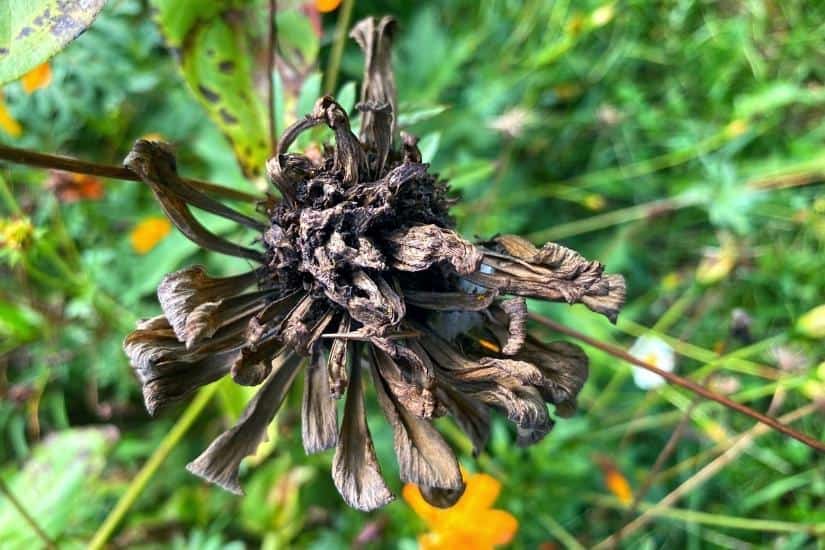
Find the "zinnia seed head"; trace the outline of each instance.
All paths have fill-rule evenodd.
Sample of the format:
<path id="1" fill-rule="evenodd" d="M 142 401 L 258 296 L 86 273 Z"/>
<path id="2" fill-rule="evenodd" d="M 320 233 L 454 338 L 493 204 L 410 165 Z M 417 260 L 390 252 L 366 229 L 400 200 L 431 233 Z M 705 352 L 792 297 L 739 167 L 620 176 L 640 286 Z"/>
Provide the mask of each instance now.
<path id="1" fill-rule="evenodd" d="M 347 112 L 330 96 L 319 99 L 311 113 L 285 130 L 276 155 L 267 163 L 267 173 L 282 197 L 261 205 L 265 220 L 242 214 L 192 188 L 177 175 L 174 157 L 164 145 L 140 140 L 124 162 L 151 187 L 171 221 L 190 239 L 207 249 L 248 259 L 258 266 L 247 273 L 215 279 L 197 265 L 165 276 L 157 291 L 164 314 L 141 323 L 123 344 L 142 386 L 149 413 L 229 374 L 238 384 L 260 386 L 237 425 L 219 437 L 189 468 L 192 472 L 231 491 L 240 492 L 238 471 L 241 460 L 255 451 L 295 378 L 303 369 L 302 438 L 307 454 L 335 448 L 332 477 L 347 504 L 364 511 L 379 507 L 394 498 L 381 475 L 366 421 L 362 376 L 369 371 L 380 408 L 392 426 L 402 481 L 416 484 L 434 505 L 449 506 L 461 495 L 464 486 L 456 457 L 431 422 L 433 418 L 449 414 L 471 439 L 478 453 L 489 436 L 490 410 L 500 411 L 516 426 L 518 444 L 531 445 L 546 435 L 554 424 L 546 403 L 554 403 L 557 416 L 573 414 L 577 395 L 587 377 L 587 358 L 577 346 L 563 342 L 546 344 L 528 334 L 526 297 L 582 304 L 614 321 L 625 296 L 622 276 L 604 274 L 602 265 L 552 242 L 540 248 L 517 236 L 501 235 L 475 245 L 456 233 L 449 212 L 448 185 L 423 164 L 414 136 L 396 134 L 396 91 L 389 56 L 395 22 L 388 17 L 359 21 L 352 34 L 364 51 L 366 62 L 360 104 L 360 135 L 353 134 Z M 234 243 L 209 231 L 191 214 L 190 205 L 220 215 L 258 232 L 259 237 L 252 247 Z M 332 130 L 335 139 L 319 157 L 289 151 L 299 134 L 322 124 Z M 346 396 L 340 428 L 335 400 Z"/>

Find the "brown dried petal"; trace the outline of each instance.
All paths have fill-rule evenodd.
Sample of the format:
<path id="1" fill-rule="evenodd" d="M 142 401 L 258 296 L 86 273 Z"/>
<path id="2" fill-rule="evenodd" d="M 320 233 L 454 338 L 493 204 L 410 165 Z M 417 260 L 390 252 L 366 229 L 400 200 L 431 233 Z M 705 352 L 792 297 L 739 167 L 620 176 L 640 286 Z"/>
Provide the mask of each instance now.
<path id="1" fill-rule="evenodd" d="M 242 460 L 255 452 L 260 443 L 266 440 L 267 429 L 293 382 L 301 361 L 301 357 L 287 351 L 275 360 L 272 373 L 266 382 L 247 405 L 238 423 L 232 428 L 221 435 L 197 458 L 187 465 L 187 469 L 194 474 L 235 494 L 243 494 L 239 481 L 239 468 Z"/>
<path id="2" fill-rule="evenodd" d="M 325 96 L 316 101 L 312 116 L 324 120 L 334 133 L 336 145 L 334 163 L 335 169 L 342 172 L 342 181 L 346 184 L 353 185 L 359 181 L 359 172 L 366 171 L 367 161 L 361 144 L 357 137 L 351 131 L 348 117 L 342 107 L 331 96 Z"/>
<path id="3" fill-rule="evenodd" d="M 336 447 L 338 432 L 336 403 L 330 392 L 329 381 L 325 365 L 325 359 L 321 346 L 316 346 L 311 360 L 306 370 L 302 407 L 302 440 L 306 454 L 312 454 Z"/>
<path id="4" fill-rule="evenodd" d="M 348 340 L 336 337 L 330 349 L 327 365 L 327 372 L 329 380 L 329 385 L 332 396 L 336 399 L 340 399 L 347 387 L 348 383 L 347 363 L 352 353 L 353 343 Z M 351 320 L 349 316 L 345 314 L 343 319 L 339 326 L 338 331 L 344 333 L 349 332 L 351 324 Z"/>
<path id="5" fill-rule="evenodd" d="M 245 294 L 222 300 L 202 303 L 193 309 L 186 318 L 186 322 L 184 330 L 186 345 L 187 349 L 191 349 L 205 340 L 211 338 L 220 328 L 241 318 L 247 318 L 263 309 L 266 305 L 265 298 L 274 292 L 270 290 Z"/>
<path id="6" fill-rule="evenodd" d="M 508 326 L 508 338 L 506 344 L 502 349 L 502 353 L 506 355 L 514 355 L 520 350 L 524 343 L 526 336 L 527 307 L 525 299 L 520 297 L 501 302 L 500 307 L 507 316 L 509 321 Z"/>
<path id="7" fill-rule="evenodd" d="M 464 485 L 457 461 L 453 452 L 438 432 L 429 422 L 413 414 L 395 398 L 394 393 L 373 362 L 373 379 L 377 398 L 385 416 L 393 428 L 395 449 L 399 465 L 401 481 L 434 488 L 460 490 Z"/>
<path id="8" fill-rule="evenodd" d="M 386 236 L 389 246 L 392 267 L 399 270 L 415 272 L 425 270 L 434 264 L 442 262 L 450 264 L 458 274 L 464 275 L 472 273 L 478 268 L 482 260 L 483 256 L 478 249 L 458 235 L 455 231 L 430 224 L 412 227 L 392 232 Z"/>
<path id="9" fill-rule="evenodd" d="M 150 186 L 165 213 L 172 223 L 188 238 L 203 248 L 224 254 L 246 258 L 258 262 L 263 262 L 264 258 L 261 252 L 235 244 L 216 235 L 203 226 L 192 214 L 187 205 L 187 201 L 182 199 L 174 182 L 177 177 L 174 172 L 174 159 L 170 154 L 158 155 L 155 143 L 150 150 L 140 145 L 150 143 L 140 139 L 124 161 L 124 165 L 137 175 Z"/>
<path id="10" fill-rule="evenodd" d="M 435 397 L 431 390 L 432 382 L 425 373 L 419 369 L 415 370 L 407 369 L 402 370 L 392 358 L 383 351 L 371 345 L 371 360 L 387 387 L 387 391 L 392 394 L 393 398 L 418 417 L 425 418 L 433 417 L 436 407 Z"/>
<path id="11" fill-rule="evenodd" d="M 557 412 L 562 416 L 568 415 L 575 410 L 576 397 L 586 381 L 588 376 L 588 356 L 577 346 L 567 342 L 556 342 L 544 344 L 531 339 L 517 357 L 533 363 L 542 371 L 543 381 L 538 387 L 545 400 L 554 403 L 557 407 Z"/>
<path id="12" fill-rule="evenodd" d="M 499 250 L 483 248 L 484 260 L 479 270 L 467 276 L 468 280 L 487 288 L 494 288 L 504 293 L 570 303 L 581 302 L 591 309 L 603 314 L 614 322 L 625 297 L 624 279 L 619 275 L 603 275 L 603 265 L 595 261 L 588 261 L 575 251 L 554 243 L 548 243 L 540 250 L 522 238 L 510 235 L 497 237 L 492 243 L 493 247 Z"/>
<path id="13" fill-rule="evenodd" d="M 440 508 L 449 508 L 456 504 L 464 493 L 466 487 L 463 483 L 459 488 L 448 488 L 446 489 L 423 486 L 419 486 L 419 490 L 423 498 L 431 505 Z"/>
<path id="14" fill-rule="evenodd" d="M 124 165 L 134 172 L 153 188 L 157 187 L 193 206 L 244 225 L 257 231 L 265 230 L 265 225 L 261 222 L 234 210 L 194 188 L 177 174 L 175 159 L 168 144 L 140 139 L 133 146 L 132 150 L 124 161 Z"/>
<path id="15" fill-rule="evenodd" d="M 393 36 L 396 26 L 395 21 L 392 17 L 386 16 L 379 19 L 370 16 L 358 22 L 349 35 L 354 38 L 364 52 L 364 76 L 361 93 L 361 103 L 374 106 L 372 110 L 363 111 L 361 127 L 361 141 L 376 152 L 379 166 L 383 167 L 385 159 L 395 133 L 397 110 L 397 93 L 391 63 L 391 52 Z M 384 112 L 378 111 L 381 106 L 386 106 Z"/>
<path id="16" fill-rule="evenodd" d="M 392 501 L 394 497 L 382 478 L 367 424 L 364 403 L 364 391 L 360 373 L 361 369 L 360 361 L 351 361 L 351 379 L 347 396 L 342 425 L 332 465 L 332 475 L 335 486 L 347 504 L 361 511 L 371 511 Z"/>
<path id="17" fill-rule="evenodd" d="M 471 441 L 473 445 L 473 455 L 477 457 L 486 445 L 490 434 L 490 425 L 489 410 L 487 406 L 479 401 L 463 394 L 453 388 L 446 381 L 437 385 L 436 394 L 439 403 L 443 403 L 454 420 Z"/>
<path id="18" fill-rule="evenodd" d="M 166 405 L 184 398 L 202 386 L 214 382 L 228 373 L 232 363 L 239 354 L 240 339 L 230 339 L 222 349 L 187 351 L 182 343 L 178 341 L 171 327 L 165 317 L 160 316 L 139 323 L 136 329 L 126 337 L 123 347 L 142 386 L 145 405 L 150 415 L 154 415 L 159 409 Z"/>
<path id="19" fill-rule="evenodd" d="M 374 279 L 370 277 L 363 271 L 355 271 L 352 276 L 353 287 L 363 295 L 353 295 L 347 302 L 346 307 L 352 318 L 373 329 L 379 334 L 395 327 L 404 318 L 406 311 L 404 301 L 397 291 L 387 283 L 381 275 L 376 275 Z"/>
<path id="20" fill-rule="evenodd" d="M 187 319 L 194 309 L 205 303 L 214 302 L 237 295 L 257 281 L 258 272 L 254 271 L 226 278 L 214 278 L 207 275 L 204 268 L 196 265 L 166 275 L 158 286 L 157 293 L 160 304 L 179 340 L 183 342 L 187 341 L 188 334 L 186 329 Z"/>
<path id="21" fill-rule="evenodd" d="M 404 296 L 406 303 L 425 309 L 436 311 L 480 311 L 489 308 L 498 293 L 494 291 L 483 292 L 474 294 L 462 292 L 433 292 L 413 290 L 405 290 Z"/>

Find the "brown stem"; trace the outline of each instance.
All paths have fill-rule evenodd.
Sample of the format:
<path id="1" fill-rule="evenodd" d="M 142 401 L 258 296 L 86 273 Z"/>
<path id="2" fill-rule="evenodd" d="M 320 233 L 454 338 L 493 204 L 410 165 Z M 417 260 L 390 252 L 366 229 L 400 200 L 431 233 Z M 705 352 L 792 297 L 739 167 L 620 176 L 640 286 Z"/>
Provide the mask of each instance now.
<path id="1" fill-rule="evenodd" d="M 16 497 L 2 479 L 0 479 L 0 491 L 7 499 L 24 520 L 32 529 L 47 549 L 55 549 L 57 546 L 28 512 L 20 501 Z"/>
<path id="2" fill-rule="evenodd" d="M 275 60 L 277 53 L 277 25 L 276 21 L 277 5 L 277 0 L 269 0 L 269 23 L 267 53 L 267 75 L 268 81 L 267 96 L 267 107 L 270 150 L 272 154 L 277 150 L 276 123 L 276 116 L 274 103 L 275 99 L 274 73 L 275 69 Z"/>
<path id="3" fill-rule="evenodd" d="M 689 390 L 705 398 L 721 404 L 728 408 L 750 417 L 776 430 L 805 444 L 821 453 L 825 453 L 825 444 L 784 424 L 773 417 L 761 413 L 721 395 L 715 393 L 690 380 L 663 370 L 649 363 L 640 360 L 619 347 L 594 339 L 582 333 L 568 327 L 559 324 L 541 315 L 532 312 L 528 315 L 532 320 L 553 330 L 583 342 L 602 351 L 657 374 L 671 383 Z"/>
<path id="4" fill-rule="evenodd" d="M 132 181 L 141 181 L 139 177 L 127 168 L 120 166 L 100 164 L 62 156 L 46 154 L 0 144 L 0 160 L 31 166 L 53 169 L 95 176 Z M 200 180 L 186 178 L 185 181 L 193 187 L 207 193 L 227 199 L 249 202 L 255 202 L 262 199 L 258 196 Z"/>

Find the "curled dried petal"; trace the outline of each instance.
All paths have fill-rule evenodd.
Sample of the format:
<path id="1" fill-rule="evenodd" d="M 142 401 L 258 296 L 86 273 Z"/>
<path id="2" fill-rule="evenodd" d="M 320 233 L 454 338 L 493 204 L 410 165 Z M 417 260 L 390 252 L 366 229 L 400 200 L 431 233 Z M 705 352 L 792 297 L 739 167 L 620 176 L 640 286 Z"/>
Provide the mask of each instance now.
<path id="1" fill-rule="evenodd" d="M 228 373 L 233 362 L 240 352 L 241 341 L 238 333 L 233 337 L 226 338 L 222 346 L 192 351 L 187 351 L 184 346 L 176 337 L 172 328 L 164 316 L 159 316 L 139 323 L 136 329 L 126 337 L 123 347 L 142 386 L 145 405 L 149 414 L 153 415 L 162 407 L 185 398 L 199 388 L 219 379 Z"/>
<path id="2" fill-rule="evenodd" d="M 603 265 L 595 261 L 588 261 L 575 251 L 554 243 L 547 243 L 540 250 L 521 237 L 509 235 L 498 237 L 492 241 L 492 248 L 483 248 L 484 257 L 481 269 L 467 276 L 469 280 L 487 288 L 494 288 L 504 293 L 570 303 L 582 302 L 593 310 L 603 314 L 614 322 L 625 297 L 624 279 L 619 275 L 603 275 Z"/>
<path id="3" fill-rule="evenodd" d="M 525 341 L 526 335 L 527 308 L 525 299 L 519 297 L 501 302 L 500 306 L 502 310 L 507 316 L 509 321 L 508 326 L 508 338 L 506 344 L 502 349 L 502 353 L 506 355 L 514 355 L 520 350 Z"/>
<path id="4" fill-rule="evenodd" d="M 203 248 L 224 254 L 246 258 L 261 263 L 264 258 L 259 251 L 232 243 L 214 234 L 201 224 L 192 214 L 187 205 L 187 200 L 182 198 L 181 187 L 177 184 L 180 180 L 175 171 L 174 157 L 168 151 L 151 142 L 139 140 L 124 161 L 124 165 L 149 185 L 169 220 L 188 238 Z"/>
<path id="5" fill-rule="evenodd" d="M 491 306 L 498 293 L 494 291 L 476 293 L 454 292 L 436 292 L 413 290 L 407 290 L 404 294 L 405 300 L 408 304 L 425 309 L 436 311 L 482 311 Z"/>
<path id="6" fill-rule="evenodd" d="M 372 107 L 363 111 L 361 129 L 361 141 L 369 148 L 376 152 L 377 165 L 376 176 L 380 177 L 395 132 L 397 111 L 397 93 L 391 65 L 391 52 L 393 36 L 396 26 L 394 18 L 387 16 L 380 19 L 369 17 L 362 20 L 355 25 L 350 34 L 363 50 L 365 61 L 361 97 L 361 103 Z"/>
<path id="7" fill-rule="evenodd" d="M 425 270 L 437 263 L 450 264 L 458 274 L 464 275 L 472 273 L 478 269 L 483 257 L 480 251 L 474 246 L 459 236 L 455 231 L 430 224 L 410 227 L 387 234 L 386 239 L 390 247 L 392 267 L 399 270 L 415 272 Z"/>
<path id="8" fill-rule="evenodd" d="M 214 302 L 237 295 L 256 282 L 259 275 L 258 271 L 253 271 L 235 276 L 223 278 L 216 278 L 208 276 L 203 267 L 196 265 L 166 275 L 158 286 L 157 292 L 159 301 L 163 310 L 179 340 L 183 342 L 187 341 L 188 333 L 186 329 L 188 316 L 199 306 L 206 303 Z"/>

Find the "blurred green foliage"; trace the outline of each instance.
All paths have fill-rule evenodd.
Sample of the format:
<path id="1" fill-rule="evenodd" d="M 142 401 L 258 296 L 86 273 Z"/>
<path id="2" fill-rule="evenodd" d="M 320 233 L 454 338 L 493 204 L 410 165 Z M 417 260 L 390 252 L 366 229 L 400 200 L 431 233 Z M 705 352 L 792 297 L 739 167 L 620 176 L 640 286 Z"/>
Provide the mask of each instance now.
<path id="1" fill-rule="evenodd" d="M 755 408 L 778 415 L 825 397 L 825 345 L 793 330 L 799 317 L 825 301 L 825 25 L 825 4 L 799 1 L 696 2 L 494 0 L 435 2 L 357 0 L 353 18 L 391 12 L 401 22 L 395 61 L 403 128 L 420 136 L 424 159 L 451 182 L 460 202 L 454 211 L 463 234 L 483 236 L 512 231 L 539 241 L 559 239 L 627 276 L 630 300 L 616 328 L 576 307 L 536 305 L 537 310 L 602 340 L 629 346 L 652 326 L 680 353 L 677 369 Z M 178 409 L 149 420 L 119 343 L 137 319 L 158 312 L 153 289 L 164 274 L 183 265 L 203 262 L 214 274 L 237 272 L 239 263 L 205 254 L 175 232 L 144 256 L 130 247 L 129 232 L 141 219 L 162 214 L 147 188 L 130 182 L 106 181 L 102 200 L 64 203 L 49 188 L 45 171 L 3 164 L 0 177 L 3 220 L 31 219 L 32 229 L 16 248 L 4 243 L 0 260 L 0 476 L 50 536 L 66 547 L 87 541 L 178 417 Z M 52 60 L 52 84 L 28 96 L 17 81 L 2 88 L 5 104 L 24 129 L 17 139 L 0 133 L 2 143 L 117 165 L 137 137 L 157 133 L 176 146 L 181 173 L 249 191 L 261 187 L 261 179 L 245 180 L 225 134 L 259 148 L 246 158 L 259 162 L 266 123 L 254 97 L 266 98 L 265 2 L 215 2 L 221 22 L 213 22 L 200 2 L 158 27 L 145 1 L 120 0 L 110 1 L 90 30 Z M 682 436 L 644 500 L 654 504 L 731 444 L 730 438 L 753 427 L 752 421 L 668 387 L 643 392 L 632 383 L 630 366 L 590 348 L 591 374 L 575 418 L 560 421 L 549 437 L 531 449 L 516 448 L 514 435 L 499 417 L 488 451 L 476 460 L 448 422 L 442 426 L 468 469 L 488 471 L 505 486 L 496 507 L 511 511 L 521 523 L 514 547 L 593 545 L 630 520 L 609 493 L 597 455 L 604 453 L 637 491 L 682 417 L 689 418 Z M 300 442 L 297 393 L 278 417 L 272 439 L 245 474 L 246 497 L 236 498 L 191 477 L 183 467 L 240 413 L 250 391 L 223 383 L 217 396 L 144 489 L 114 539 L 115 545 L 142 548 L 413 547 L 424 526 L 402 500 L 368 516 L 346 508 L 329 480 L 330 454 L 305 458 Z M 813 524 L 825 525 L 825 460 L 800 443 L 770 433 L 645 528 L 625 538 L 626 547 L 814 547 Z M 309 1 L 278 2 L 279 57 L 274 106 L 278 129 L 308 111 L 320 91 L 337 15 L 319 16 Z M 185 35 L 195 19 L 198 30 L 248 75 L 229 82 L 210 66 L 199 72 L 209 46 L 198 39 L 171 53 L 162 40 L 175 28 Z M 0 540 L 11 549 L 36 544 L 33 534 L 0 495 Z M 351 111 L 363 60 L 352 42 L 345 47 L 338 98 Z M 388 481 L 396 478 L 390 430 L 377 413 L 369 422 Z M 228 131 L 218 107 L 190 92 L 211 78 L 243 125 Z M 825 424 L 821 410 L 795 422 L 796 427 L 822 440 Z M 232 23 L 237 31 L 210 38 L 208 28 Z M 180 2 L 157 1 L 161 21 Z M 217 233 L 238 230 L 204 215 Z M 754 519 L 778 521 L 771 531 Z M 692 510 L 724 518 L 714 522 Z"/>

